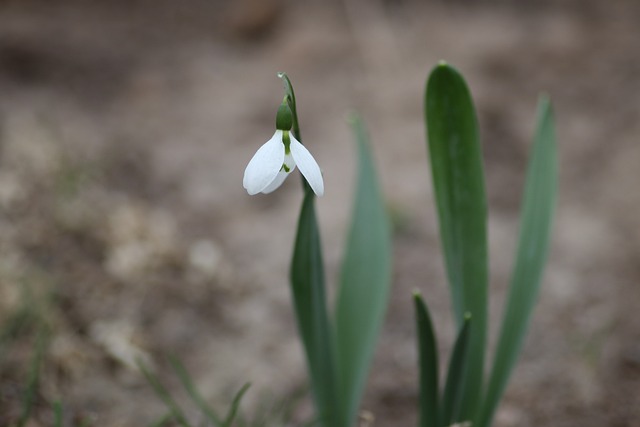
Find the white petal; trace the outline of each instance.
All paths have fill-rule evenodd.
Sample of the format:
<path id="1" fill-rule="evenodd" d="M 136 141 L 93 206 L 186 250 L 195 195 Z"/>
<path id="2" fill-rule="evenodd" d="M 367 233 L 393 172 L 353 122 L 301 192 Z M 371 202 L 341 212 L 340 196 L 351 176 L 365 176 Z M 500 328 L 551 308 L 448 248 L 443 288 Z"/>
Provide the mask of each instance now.
<path id="1" fill-rule="evenodd" d="M 282 185 L 286 178 L 295 168 L 295 163 L 291 154 L 285 154 L 284 164 L 289 168 L 288 172 L 282 167 L 280 171 L 276 177 L 266 188 L 262 190 L 262 193 L 268 194 L 274 191 Z"/>
<path id="2" fill-rule="evenodd" d="M 316 161 L 306 148 L 290 134 L 290 149 L 294 160 L 299 169 L 317 196 L 322 196 L 324 192 L 324 187 L 322 173 Z"/>
<path id="3" fill-rule="evenodd" d="M 247 166 L 244 173 L 243 184 L 249 195 L 253 195 L 262 191 L 272 183 L 277 176 L 282 166 L 285 157 L 284 150 L 284 145 L 282 141 L 282 131 L 278 130 L 274 133 L 273 137 L 259 148 Z"/>
<path id="4" fill-rule="evenodd" d="M 274 191 L 282 185 L 286 178 L 289 174 L 287 172 L 281 171 L 280 171 L 274 180 L 264 189 L 261 192 L 265 194 L 268 194 Z"/>

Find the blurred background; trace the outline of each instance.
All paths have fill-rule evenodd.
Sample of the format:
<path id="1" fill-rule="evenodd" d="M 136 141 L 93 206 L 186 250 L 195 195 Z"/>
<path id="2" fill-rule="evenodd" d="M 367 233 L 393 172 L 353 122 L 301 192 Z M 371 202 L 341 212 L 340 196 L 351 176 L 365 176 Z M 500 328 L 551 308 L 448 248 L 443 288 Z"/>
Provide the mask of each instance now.
<path id="1" fill-rule="evenodd" d="M 356 109 L 367 123 L 394 227 L 394 290 L 364 402 L 379 426 L 415 425 L 417 393 L 415 335 L 410 295 L 418 287 L 432 309 L 443 355 L 450 349 L 454 331 L 440 250 L 424 138 L 422 100 L 426 74 L 442 58 L 466 75 L 478 108 L 490 202 L 491 302 L 492 338 L 497 332 L 517 234 L 519 203 L 539 92 L 548 92 L 555 106 L 561 155 L 561 187 L 550 262 L 525 348 L 497 417 L 495 426 L 637 426 L 640 418 L 640 219 L 640 3 L 634 0 L 550 0 L 420 1 L 152 0 L 1 0 L 0 11 L 0 426 L 19 420 L 29 376 L 41 348 L 41 373 L 28 426 L 52 426 L 52 402 L 63 401 L 66 425 L 115 426 L 147 425 L 167 412 L 134 363 L 141 357 L 182 403 L 188 400 L 165 358 L 173 353 L 183 360 L 206 399 L 224 409 L 244 382 L 253 383 L 242 406 L 246 416 L 269 425 L 297 425 L 311 413 L 308 401 L 296 398 L 304 391 L 304 365 L 290 306 L 287 273 L 301 195 L 298 179 L 290 179 L 274 195 L 249 197 L 241 186 L 243 170 L 256 149 L 273 135 L 275 113 L 284 93 L 276 72 L 287 71 L 295 87 L 304 142 L 324 169 L 326 192 L 318 204 L 329 282 L 339 268 L 354 184 L 354 147 L 345 116 Z M 284 421 L 282 407 L 293 407 Z"/>

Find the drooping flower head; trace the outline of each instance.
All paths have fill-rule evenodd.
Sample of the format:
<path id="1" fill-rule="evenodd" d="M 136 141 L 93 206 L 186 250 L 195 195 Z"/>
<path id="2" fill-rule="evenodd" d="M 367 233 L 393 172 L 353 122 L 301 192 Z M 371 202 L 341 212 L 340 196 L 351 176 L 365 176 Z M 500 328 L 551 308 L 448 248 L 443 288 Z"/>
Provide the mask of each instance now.
<path id="1" fill-rule="evenodd" d="M 276 120 L 276 130 L 273 136 L 259 148 L 250 161 L 245 170 L 243 184 L 249 195 L 260 193 L 268 194 L 280 187 L 286 178 L 297 166 L 312 189 L 317 196 L 322 196 L 324 192 L 323 178 L 318 164 L 310 153 L 293 135 L 291 131 L 293 122 L 291 110 L 285 98 L 277 113 Z"/>

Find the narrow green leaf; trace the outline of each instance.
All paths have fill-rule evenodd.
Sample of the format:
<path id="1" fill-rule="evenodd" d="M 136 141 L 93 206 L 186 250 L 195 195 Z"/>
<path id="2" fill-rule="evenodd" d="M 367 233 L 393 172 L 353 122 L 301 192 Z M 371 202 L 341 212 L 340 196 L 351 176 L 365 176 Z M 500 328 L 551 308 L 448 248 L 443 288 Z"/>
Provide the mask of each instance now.
<path id="1" fill-rule="evenodd" d="M 156 420 L 150 423 L 148 427 L 163 427 L 169 425 L 169 423 L 173 422 L 174 418 L 174 416 L 173 411 L 169 411 L 169 412 L 163 415 Z"/>
<path id="2" fill-rule="evenodd" d="M 337 414 L 334 362 L 331 331 L 326 306 L 325 281 L 320 238 L 314 204 L 315 197 L 311 188 L 306 189 L 299 219 L 290 275 L 294 309 L 307 360 L 313 394 L 319 418 L 329 426 L 335 426 L 334 418 Z"/>
<path id="3" fill-rule="evenodd" d="M 469 344 L 472 355 L 464 390 L 462 415 L 464 419 L 472 419 L 481 400 L 486 339 L 487 317 L 488 257 L 486 224 L 487 220 L 487 207 L 484 183 L 483 167 L 476 115 L 469 90 L 463 78 L 456 70 L 442 62 L 432 71 L 427 84 L 425 106 L 429 148 L 434 190 L 438 213 L 441 239 L 456 320 L 460 327 L 465 313 L 472 313 L 474 320 L 470 332 Z"/>
<path id="4" fill-rule="evenodd" d="M 147 381 L 152 387 L 157 396 L 161 399 L 169 411 L 174 420 L 182 427 L 190 427 L 190 426 L 183 411 L 168 391 L 146 365 L 140 359 L 136 361 L 138 367 L 145 377 Z"/>
<path id="5" fill-rule="evenodd" d="M 436 339 L 434 330 L 428 309 L 420 294 L 416 292 L 413 297 L 416 315 L 418 342 L 419 364 L 419 384 L 420 388 L 419 401 L 419 427 L 441 427 L 439 420 L 439 409 L 438 356 Z"/>
<path id="6" fill-rule="evenodd" d="M 40 325 L 40 329 L 36 338 L 34 353 L 30 362 L 26 389 L 23 396 L 22 403 L 22 409 L 20 417 L 17 423 L 17 427 L 22 427 L 26 425 L 31 415 L 35 401 L 39 386 L 41 367 L 44 354 L 46 348 L 48 331 L 45 325 Z"/>
<path id="7" fill-rule="evenodd" d="M 341 273 L 335 313 L 336 350 L 341 408 L 341 426 L 349 427 L 354 424 L 367 376 L 379 330 L 385 314 L 388 300 L 391 272 L 391 253 L 390 228 L 373 161 L 369 148 L 368 138 L 361 120 L 354 116 L 352 122 L 358 149 L 358 172 L 357 187 L 351 223 Z"/>
<path id="8" fill-rule="evenodd" d="M 246 383 L 238 392 L 234 398 L 231 405 L 228 413 L 221 427 L 231 427 L 236 416 L 238 412 L 239 406 L 244 395 L 249 388 L 251 383 Z"/>
<path id="9" fill-rule="evenodd" d="M 557 192 L 557 151 L 553 115 L 548 97 L 542 96 L 538 108 L 538 121 L 525 186 L 522 205 L 522 215 L 517 255 L 512 276 L 499 339 L 486 397 L 478 426 L 489 426 L 498 403 L 501 398 L 522 346 L 532 311 L 536 301 L 547 256 Z"/>
<path id="10" fill-rule="evenodd" d="M 173 356 L 168 359 L 174 371 L 181 381 L 183 386 L 192 400 L 212 424 L 219 427 L 222 423 L 221 419 L 211 407 L 206 402 L 195 386 L 189 374 L 183 365 L 177 357 Z"/>
<path id="11" fill-rule="evenodd" d="M 63 406 L 60 400 L 56 400 L 53 404 L 54 420 L 54 427 L 63 427 Z"/>
<path id="12" fill-rule="evenodd" d="M 470 333 L 471 315 L 466 315 L 461 329 L 456 340 L 449 365 L 443 397 L 442 420 L 444 426 L 450 426 L 459 422 L 468 421 L 468 419 L 463 413 L 463 403 L 465 387 L 465 383 L 468 379 L 468 369 L 473 356 L 470 352 Z"/>

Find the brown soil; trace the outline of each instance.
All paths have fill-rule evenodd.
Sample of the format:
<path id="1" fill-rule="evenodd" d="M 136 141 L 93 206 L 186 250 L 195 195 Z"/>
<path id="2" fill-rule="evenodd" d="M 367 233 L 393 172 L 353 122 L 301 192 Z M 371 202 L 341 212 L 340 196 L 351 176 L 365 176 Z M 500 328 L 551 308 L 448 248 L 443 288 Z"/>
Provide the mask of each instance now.
<path id="1" fill-rule="evenodd" d="M 345 0 L 341 2 L 236 1 L 65 1 L 7 0 L 0 2 L 0 318 L 0 426 L 18 420 L 38 324 L 47 323 L 48 344 L 30 426 L 52 426 L 52 402 L 63 402 L 66 425 L 125 426 L 147 425 L 167 411 L 134 365 L 141 357 L 182 403 L 188 400 L 165 358 L 174 353 L 183 360 L 206 399 L 223 409 L 246 380 L 252 383 L 243 405 L 246 414 L 274 411 L 282 399 L 291 399 L 304 388 L 304 364 L 290 307 L 287 272 L 301 192 L 294 178 L 271 196 L 248 197 L 241 186 L 243 169 L 256 148 L 271 136 L 275 112 L 283 92 L 276 71 L 287 71 L 295 86 L 304 141 L 324 169 L 326 194 L 318 203 L 328 277 L 333 278 L 339 266 L 353 188 L 354 147 L 344 116 L 355 108 L 367 122 L 387 200 L 396 218 L 394 290 L 363 407 L 375 415 L 375 426 L 410 426 L 416 421 L 416 360 L 410 290 L 419 287 L 432 309 L 444 356 L 450 348 L 453 332 L 426 159 L 422 113 L 423 86 L 429 69 L 441 58 L 455 65 L 468 79 L 479 112 L 490 202 L 491 302 L 492 337 L 497 331 L 516 238 L 519 203 L 538 94 L 547 91 L 555 104 L 561 153 L 561 190 L 549 267 L 527 343 L 496 420 L 496 426 L 640 426 L 640 321 L 635 311 L 640 300 L 640 191 L 640 98 L 640 5 L 633 0 L 605 2 L 582 0 L 443 2 Z M 305 399 L 295 407 L 289 426 L 310 415 Z M 197 423 L 197 409 L 187 402 L 187 414 Z M 274 416 L 269 425 L 285 424 Z"/>

